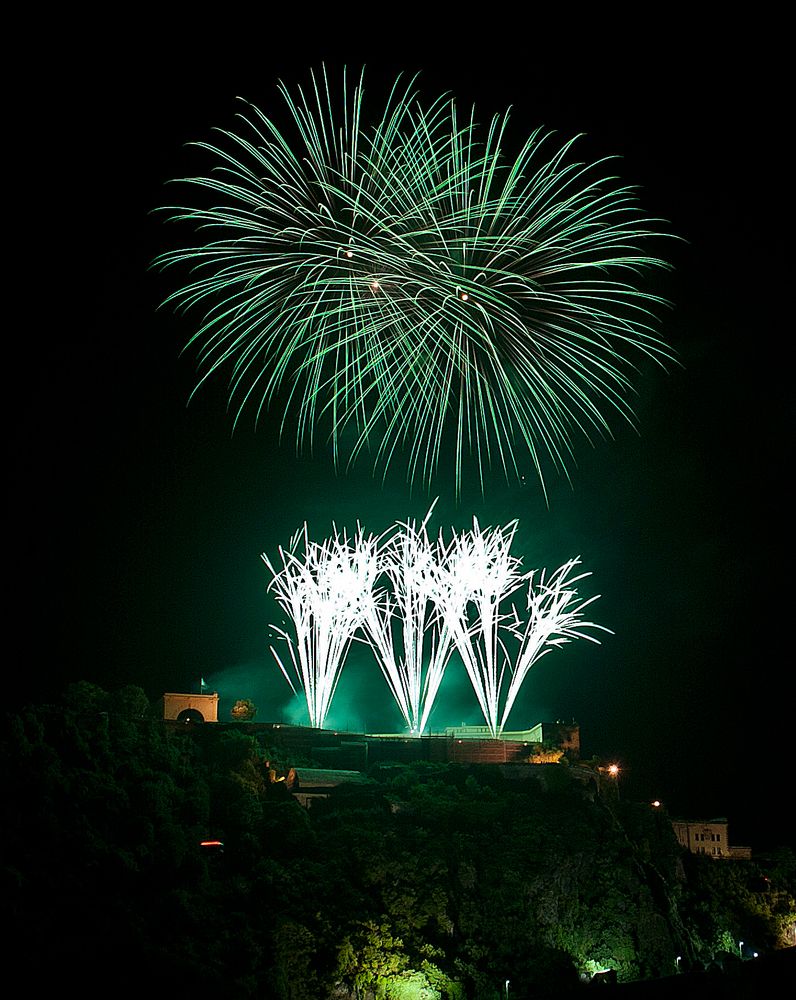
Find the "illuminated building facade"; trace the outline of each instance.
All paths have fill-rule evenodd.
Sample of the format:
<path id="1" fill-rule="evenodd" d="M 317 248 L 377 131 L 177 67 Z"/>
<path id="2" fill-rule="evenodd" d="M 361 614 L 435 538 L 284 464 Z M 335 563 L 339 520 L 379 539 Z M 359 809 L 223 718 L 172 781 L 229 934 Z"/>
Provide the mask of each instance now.
<path id="1" fill-rule="evenodd" d="M 728 822 L 726 818 L 720 817 L 709 820 L 672 820 L 672 825 L 676 836 L 681 846 L 692 853 L 706 855 L 715 859 L 730 858 L 739 860 L 748 859 L 752 856 L 750 847 L 730 846 L 728 838 Z"/>
<path id="2" fill-rule="evenodd" d="M 498 740 L 528 744 L 537 744 L 544 748 L 561 750 L 569 757 L 575 759 L 580 755 L 580 741 L 579 724 L 558 722 L 539 722 L 528 730 L 522 731 L 513 731 L 503 730 L 498 735 Z M 463 726 L 447 727 L 444 734 L 450 738 L 487 740 L 492 738 L 487 726 Z"/>
<path id="3" fill-rule="evenodd" d="M 163 720 L 183 722 L 187 723 L 196 722 L 218 722 L 218 693 L 214 692 L 207 694 L 166 693 L 163 696 Z"/>

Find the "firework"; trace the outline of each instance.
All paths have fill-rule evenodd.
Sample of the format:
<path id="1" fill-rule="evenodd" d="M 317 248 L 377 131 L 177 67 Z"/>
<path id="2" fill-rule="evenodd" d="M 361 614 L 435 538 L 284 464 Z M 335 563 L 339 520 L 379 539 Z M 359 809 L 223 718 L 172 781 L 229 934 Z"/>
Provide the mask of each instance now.
<path id="1" fill-rule="evenodd" d="M 446 579 L 437 596 L 445 620 L 470 680 L 490 732 L 495 737 L 500 727 L 498 716 L 501 689 L 508 659 L 503 637 L 510 616 L 500 608 L 522 584 L 526 576 L 520 572 L 521 560 L 509 553 L 517 525 L 516 520 L 504 528 L 482 530 L 475 518 L 472 531 L 454 534 L 447 554 Z"/>
<path id="2" fill-rule="evenodd" d="M 420 525 L 409 519 L 380 536 L 366 535 L 360 527 L 352 540 L 336 531 L 321 544 L 309 540 L 306 526 L 294 536 L 288 550 L 280 549 L 281 568 L 276 570 L 266 555 L 261 555 L 272 576 L 269 588 L 293 623 L 293 634 L 273 626 L 287 646 L 294 675 L 304 690 L 311 726 L 323 727 L 351 642 L 358 638 L 369 645 L 411 734 L 423 734 L 453 650 L 459 653 L 491 735 L 496 738 L 504 726 L 529 671 L 543 655 L 577 637 L 598 642 L 588 629 L 610 630 L 585 620 L 583 612 L 597 597 L 579 601 L 576 584 L 590 574 L 572 575 L 581 560 L 573 558 L 549 575 L 545 570 L 523 573 L 520 559 L 510 553 L 518 522 L 483 530 L 474 517 L 472 531 L 453 531 L 450 542 L 429 540 L 427 526 L 434 504 Z M 522 617 L 511 598 L 527 584 L 526 606 Z M 273 646 L 272 654 L 295 694 L 291 673 Z"/>
<path id="3" fill-rule="evenodd" d="M 509 553 L 517 525 L 516 520 L 503 528 L 481 529 L 475 518 L 473 531 L 454 535 L 448 555 L 448 584 L 439 595 L 442 612 L 462 660 L 492 737 L 496 738 L 503 728 L 530 669 L 544 655 L 574 638 L 583 638 L 596 643 L 597 639 L 585 630 L 594 628 L 611 631 L 583 619 L 583 610 L 600 595 L 579 602 L 575 584 L 591 574 L 570 575 L 581 562 L 577 558 L 569 561 L 548 576 L 546 571 L 526 573 L 521 573 L 521 560 Z M 526 619 L 521 619 L 514 604 L 506 610 L 506 602 L 527 582 Z M 511 678 L 506 689 L 504 685 L 507 675 Z"/>
<path id="4" fill-rule="evenodd" d="M 299 446 L 310 443 L 323 426 L 330 437 L 336 462 L 356 460 L 365 450 L 384 471 L 404 453 L 408 479 L 432 480 L 445 442 L 452 443 L 457 489 L 469 453 L 483 478 L 486 464 L 496 464 L 512 478 L 530 461 L 541 479 L 547 461 L 566 471 L 575 434 L 607 433 L 611 413 L 633 420 L 628 398 L 635 354 L 663 361 L 671 355 L 655 330 L 657 297 L 635 287 L 641 273 L 665 263 L 644 250 L 649 236 L 659 235 L 658 220 L 644 219 L 632 189 L 615 179 L 605 159 L 589 166 L 571 159 L 574 140 L 558 144 L 550 132 L 534 131 L 513 157 L 508 151 L 508 111 L 481 125 L 473 112 L 462 115 L 448 97 L 422 104 L 411 82 L 396 81 L 380 114 L 366 117 L 362 75 L 353 86 L 345 78 L 338 98 L 325 70 L 294 95 L 282 84 L 289 126 L 283 129 L 258 108 L 249 105 L 237 131 L 221 131 L 218 144 L 199 143 L 216 165 L 208 175 L 182 179 L 213 196 L 207 206 L 170 206 L 171 217 L 192 222 L 203 239 L 194 246 L 162 253 L 157 265 L 191 265 L 190 279 L 166 300 L 179 308 L 204 310 L 191 344 L 198 352 L 200 382 L 226 371 L 235 424 L 249 407 L 259 416 L 279 396 L 283 430 L 291 413 Z"/>
<path id="5" fill-rule="evenodd" d="M 511 677 L 501 717 L 500 728 L 504 727 L 520 689 L 530 669 L 542 656 L 576 638 L 581 638 L 596 643 L 600 641 L 584 630 L 595 629 L 611 632 L 605 627 L 583 619 L 583 610 L 597 599 L 599 595 L 579 601 L 575 584 L 591 574 L 582 573 L 574 577 L 570 575 L 581 561 L 577 558 L 569 561 L 548 576 L 545 570 L 540 571 L 538 582 L 534 583 L 535 572 L 528 575 L 527 621 L 523 624 L 515 608 L 511 608 L 515 621 L 508 627 L 519 643 L 515 660 L 511 667 Z"/>
<path id="6" fill-rule="evenodd" d="M 452 651 L 452 636 L 439 610 L 438 594 L 442 583 L 442 548 L 428 539 L 427 524 L 434 505 L 419 526 L 412 520 L 398 525 L 382 546 L 380 568 L 389 583 L 389 589 L 372 590 L 368 611 L 363 617 L 363 629 L 410 732 L 417 736 L 424 732 Z"/>
<path id="7" fill-rule="evenodd" d="M 378 565 L 375 555 L 375 543 L 359 533 L 354 543 L 336 532 L 321 544 L 308 540 L 306 522 L 303 529 L 295 534 L 288 550 L 280 549 L 281 569 L 275 569 L 265 553 L 261 556 L 272 575 L 269 589 L 293 623 L 294 633 L 272 626 L 286 644 L 294 672 L 304 691 L 311 726 L 322 728 L 333 698 L 345 658 L 361 620 L 364 599 L 374 585 Z M 290 674 L 275 649 L 271 646 L 271 652 L 292 689 L 296 693 Z"/>

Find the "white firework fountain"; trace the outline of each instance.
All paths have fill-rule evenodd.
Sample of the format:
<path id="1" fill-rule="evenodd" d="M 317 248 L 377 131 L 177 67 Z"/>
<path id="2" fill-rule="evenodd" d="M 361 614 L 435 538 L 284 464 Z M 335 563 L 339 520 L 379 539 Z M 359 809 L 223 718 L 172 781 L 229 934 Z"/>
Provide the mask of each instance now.
<path id="1" fill-rule="evenodd" d="M 382 536 L 365 535 L 360 527 L 352 540 L 336 531 L 321 544 L 308 540 L 306 525 L 295 535 L 288 550 L 280 549 L 281 568 L 276 570 L 266 555 L 261 556 L 273 576 L 269 588 L 293 623 L 294 635 L 274 627 L 286 644 L 294 674 L 305 693 L 311 726 L 323 727 L 351 642 L 358 638 L 370 646 L 411 735 L 424 733 L 452 652 L 459 653 L 492 738 L 500 736 L 528 673 L 542 656 L 576 638 L 599 642 L 588 630 L 611 631 L 584 618 L 584 611 L 599 595 L 581 600 L 576 585 L 590 573 L 574 574 L 581 561 L 573 558 L 548 575 L 547 570 L 523 572 L 520 558 L 510 554 L 518 522 L 483 530 L 474 517 L 472 530 L 453 531 L 450 543 L 430 541 L 427 526 L 434 504 L 422 522 L 401 522 Z M 527 586 L 525 607 L 521 616 L 511 598 Z M 272 654 L 295 694 L 297 689 L 277 650 Z"/>
<path id="2" fill-rule="evenodd" d="M 286 643 L 294 672 L 305 693 L 311 726 L 322 728 L 329 710 L 347 653 L 361 622 L 366 597 L 372 590 L 378 570 L 377 543 L 371 538 L 366 539 L 360 530 L 352 544 L 345 535 L 336 532 L 321 544 L 308 540 L 306 522 L 303 529 L 294 535 L 289 550 L 279 549 L 282 567 L 277 571 L 264 553 L 262 558 L 272 575 L 269 588 L 293 623 L 294 636 L 273 625 L 275 630 Z M 297 692 L 288 671 L 275 649 L 270 647 L 275 659 L 292 689 Z"/>
<path id="3" fill-rule="evenodd" d="M 434 505 L 418 527 L 414 520 L 399 524 L 386 539 L 381 550 L 381 568 L 390 588 L 371 592 L 372 599 L 362 622 L 364 632 L 411 734 L 417 736 L 424 732 L 453 648 L 452 635 L 440 610 L 437 594 L 445 587 L 441 543 L 433 543 L 428 537 L 427 524 Z"/>

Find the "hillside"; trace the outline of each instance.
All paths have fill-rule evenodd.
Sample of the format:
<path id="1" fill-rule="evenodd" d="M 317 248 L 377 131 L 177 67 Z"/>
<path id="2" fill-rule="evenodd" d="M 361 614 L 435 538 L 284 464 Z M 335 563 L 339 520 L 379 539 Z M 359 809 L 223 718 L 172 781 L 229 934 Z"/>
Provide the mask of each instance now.
<path id="1" fill-rule="evenodd" d="M 12 805 L 3 832 L 4 903 L 14 927 L 13 952 L 26 958 L 38 983 L 77 976 L 87 993 L 139 989 L 155 983 L 211 996 L 310 998 L 499 998 L 531 996 L 559 996 L 612 969 L 620 982 L 655 979 L 723 959 L 728 968 L 741 940 L 764 956 L 781 946 L 796 917 L 793 856 L 785 850 L 761 863 L 719 862 L 682 854 L 665 813 L 595 793 L 562 765 L 541 765 L 533 781 L 491 765 L 379 764 L 356 784 L 338 786 L 309 809 L 301 808 L 280 776 L 294 763 L 262 746 L 245 726 L 171 728 L 142 716 L 145 707 L 132 689 L 72 706 L 35 706 L 5 719 L 2 750 L 6 798 Z M 220 840 L 224 846 L 200 847 L 202 840 Z"/>

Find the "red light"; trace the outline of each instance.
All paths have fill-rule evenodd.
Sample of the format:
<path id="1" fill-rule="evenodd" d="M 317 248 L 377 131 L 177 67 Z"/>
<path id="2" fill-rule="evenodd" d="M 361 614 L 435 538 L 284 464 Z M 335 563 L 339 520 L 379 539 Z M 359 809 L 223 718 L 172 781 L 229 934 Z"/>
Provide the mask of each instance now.
<path id="1" fill-rule="evenodd" d="M 200 847 L 223 847 L 223 842 L 219 840 L 204 840 L 200 842 Z"/>

